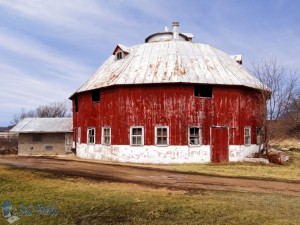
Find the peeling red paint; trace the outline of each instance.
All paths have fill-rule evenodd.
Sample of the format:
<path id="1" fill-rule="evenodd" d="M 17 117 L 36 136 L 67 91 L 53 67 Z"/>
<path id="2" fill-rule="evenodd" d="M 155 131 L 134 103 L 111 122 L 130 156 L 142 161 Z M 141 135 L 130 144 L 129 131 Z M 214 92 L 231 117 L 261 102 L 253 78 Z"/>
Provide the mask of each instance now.
<path id="1" fill-rule="evenodd" d="M 81 127 L 81 139 L 82 143 L 86 143 L 86 131 L 88 127 L 96 127 L 96 143 L 101 144 L 101 128 L 104 126 L 111 126 L 111 145 L 129 145 L 129 130 L 130 126 L 144 126 L 145 132 L 145 145 L 154 145 L 154 127 L 157 125 L 164 125 L 169 126 L 170 134 L 170 145 L 188 145 L 188 126 L 202 126 L 203 138 L 202 142 L 205 146 L 210 144 L 210 128 L 213 126 L 224 126 L 229 128 L 229 145 L 244 145 L 244 126 L 251 126 L 251 143 L 255 145 L 256 139 L 255 129 L 259 126 L 257 117 L 259 108 L 255 90 L 250 88 L 234 86 L 213 86 L 213 98 L 203 98 L 194 96 L 194 85 L 188 84 L 170 84 L 166 85 L 158 84 L 156 85 L 134 85 L 110 87 L 101 89 L 101 101 L 94 104 L 91 100 L 91 92 L 77 93 L 78 103 L 78 112 L 73 111 L 74 128 Z"/>

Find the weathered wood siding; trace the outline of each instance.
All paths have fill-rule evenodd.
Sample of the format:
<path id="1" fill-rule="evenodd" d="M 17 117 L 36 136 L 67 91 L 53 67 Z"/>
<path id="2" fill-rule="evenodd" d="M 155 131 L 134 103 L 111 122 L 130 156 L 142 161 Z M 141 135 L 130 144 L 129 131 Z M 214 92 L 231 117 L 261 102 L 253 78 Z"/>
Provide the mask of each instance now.
<path id="1" fill-rule="evenodd" d="M 78 103 L 78 112 L 73 111 L 73 119 L 74 129 L 81 127 L 81 143 L 86 143 L 87 133 L 87 127 L 96 127 L 96 144 L 101 144 L 101 128 L 104 126 L 111 126 L 111 145 L 129 145 L 130 126 L 144 126 L 145 138 L 144 145 L 154 145 L 155 134 L 154 129 L 156 125 L 164 125 L 169 126 L 170 137 L 169 141 L 170 145 L 188 145 L 188 126 L 193 125 L 202 127 L 203 138 L 202 142 L 205 146 L 210 144 L 210 126 L 227 126 L 229 129 L 229 145 L 244 145 L 244 126 L 251 126 L 251 144 L 256 144 L 256 127 L 259 127 L 257 115 L 258 115 L 259 103 L 255 90 L 250 88 L 235 86 L 213 86 L 213 94 L 212 98 L 203 98 L 194 96 L 194 85 L 188 84 L 158 84 L 152 85 L 132 85 L 110 87 L 101 89 L 99 102 L 92 102 L 91 97 L 91 92 L 78 93 L 76 96 Z M 75 109 L 75 102 L 73 97 L 73 109 Z M 74 132 L 74 140 L 76 141 L 76 132 Z"/>

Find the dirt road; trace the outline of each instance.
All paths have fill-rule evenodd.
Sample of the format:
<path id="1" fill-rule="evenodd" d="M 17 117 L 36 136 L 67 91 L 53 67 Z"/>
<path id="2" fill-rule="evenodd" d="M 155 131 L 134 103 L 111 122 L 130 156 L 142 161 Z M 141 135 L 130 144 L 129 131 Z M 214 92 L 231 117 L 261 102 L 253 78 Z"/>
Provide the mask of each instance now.
<path id="1" fill-rule="evenodd" d="M 7 156 L 0 156 L 0 164 L 10 165 L 18 167 L 34 169 L 81 177 L 92 178 L 92 179 L 119 182 L 134 183 L 154 187 L 164 187 L 172 189 L 189 190 L 201 190 L 205 189 L 220 190 L 243 191 L 257 192 L 272 193 L 276 193 L 289 195 L 300 196 L 300 183 L 294 183 L 271 181 L 231 178 L 190 174 L 157 169 L 137 167 L 133 166 L 127 166 L 116 164 L 112 164 L 93 162 L 86 162 L 74 160 L 69 160 L 41 157 L 29 157 Z"/>

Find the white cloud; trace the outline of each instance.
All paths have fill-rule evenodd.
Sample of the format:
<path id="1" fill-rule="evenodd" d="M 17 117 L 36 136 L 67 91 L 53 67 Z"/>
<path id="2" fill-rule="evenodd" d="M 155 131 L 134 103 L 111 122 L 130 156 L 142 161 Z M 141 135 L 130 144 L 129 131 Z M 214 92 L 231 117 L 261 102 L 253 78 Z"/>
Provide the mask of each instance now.
<path id="1" fill-rule="evenodd" d="M 161 31 L 166 25 L 170 28 L 172 21 L 177 20 L 181 23 L 180 31 L 194 33 L 195 41 L 210 44 L 230 54 L 243 54 L 244 58 L 276 56 L 285 64 L 300 66 L 299 32 L 297 15 L 282 15 L 286 27 L 280 27 L 277 20 L 260 8 L 264 4 L 270 4 L 269 12 L 281 13 L 285 9 L 292 4 L 285 0 L 267 1 L 261 1 L 256 3 L 231 0 L 225 2 L 220 0 L 208 1 L 193 0 L 189 1 L 179 0 L 175 1 L 147 0 L 62 0 L 58 1 L 48 0 L 0 0 L 0 73 L 1 81 L 0 102 L 1 106 L 0 119 L 0 127 L 4 117 L 23 107 L 31 107 L 48 102 L 55 98 L 59 100 L 68 97 L 96 70 L 111 53 L 117 43 L 132 45 L 140 43 L 151 33 Z"/>
<path id="2" fill-rule="evenodd" d="M 1 28 L 0 33 L 0 71 L 1 77 L 0 90 L 0 96 L 1 114 L 3 113 L 1 120 L 9 122 L 14 114 L 20 111 L 21 108 L 30 109 L 40 105 L 55 101 L 60 101 L 69 97 L 88 77 L 95 69 L 81 63 L 78 60 L 64 54 L 25 35 L 17 33 L 12 33 Z"/>
<path id="3" fill-rule="evenodd" d="M 22 57 L 26 60 L 30 61 L 34 61 L 36 65 L 42 64 L 50 68 L 55 69 L 59 78 L 71 81 L 71 80 L 82 79 L 84 75 L 91 69 L 86 66 L 81 64 L 77 60 L 64 55 L 64 53 L 60 52 L 39 42 L 19 33 L 12 33 L 5 31 L 7 30 L 0 29 L 0 38 L 1 40 L 0 45 L 0 49 L 4 49 L 8 51 L 13 53 L 16 57 Z"/>
<path id="4" fill-rule="evenodd" d="M 54 99 L 60 99 L 69 97 L 70 91 L 70 87 L 58 81 L 56 82 L 50 82 L 46 80 L 40 80 L 33 77 L 29 74 L 24 71 L 17 69 L 12 65 L 0 64 L 1 78 L 1 90 L 0 94 L 1 104 L 4 103 L 9 104 L 13 103 L 15 107 L 28 107 L 33 105 L 35 106 L 41 104 L 45 102 L 50 102 Z"/>
<path id="5" fill-rule="evenodd" d="M 20 15 L 26 19 L 31 20 L 35 23 L 46 25 L 49 29 L 53 29 L 57 31 L 64 31 L 60 34 L 63 38 L 66 33 L 75 35 L 72 38 L 76 39 L 81 37 L 98 38 L 107 36 L 109 37 L 113 35 L 113 31 L 119 29 L 118 27 L 133 25 L 139 25 L 138 20 L 133 20 L 128 16 L 125 20 L 126 15 L 123 15 L 122 11 L 109 1 L 105 2 L 89 0 L 62 0 L 58 1 L 48 0 L 39 0 L 31 1 L 16 0 L 12 1 L 0 1 L 0 4 L 13 12 L 17 15 Z M 119 24 L 116 28 L 115 24 Z M 108 30 L 113 30 L 109 32 L 107 32 Z M 53 34 L 57 36 L 57 33 Z"/>

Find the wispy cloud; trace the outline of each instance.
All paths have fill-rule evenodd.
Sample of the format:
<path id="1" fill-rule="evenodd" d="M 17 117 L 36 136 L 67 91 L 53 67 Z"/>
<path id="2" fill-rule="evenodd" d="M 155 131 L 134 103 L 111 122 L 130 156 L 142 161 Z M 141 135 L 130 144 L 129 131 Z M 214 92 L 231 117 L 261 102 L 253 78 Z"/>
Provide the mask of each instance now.
<path id="1" fill-rule="evenodd" d="M 14 65 L 0 64 L 1 82 L 0 100 L 1 110 L 1 114 L 3 113 L 8 116 L 1 116 L 0 122 L 4 123 L 8 123 L 14 114 L 18 113 L 21 108 L 31 109 L 43 104 L 46 104 L 53 101 L 61 101 L 67 98 L 67 97 L 71 92 L 70 88 L 68 88 L 59 82 L 50 82 L 46 80 L 40 80 L 33 77 L 29 74 L 25 72 L 15 68 Z"/>
<path id="2" fill-rule="evenodd" d="M 170 29 L 171 22 L 176 20 L 181 23 L 180 31 L 194 33 L 196 42 L 207 43 L 230 54 L 243 54 L 246 61 L 256 57 L 264 58 L 275 56 L 284 64 L 294 66 L 300 72 L 300 27 L 298 26 L 300 5 L 297 1 L 277 0 L 256 1 L 216 0 L 209 1 L 189 0 L 166 1 L 156 0 L 112 0 L 108 1 L 100 0 L 62 0 L 58 1 L 48 0 L 0 0 L 0 75 L 1 79 L 0 90 L 0 126 L 8 123 L 14 113 L 18 112 L 22 108 L 31 108 L 55 100 L 59 100 L 69 97 L 103 62 L 111 53 L 117 43 L 132 45 L 142 43 L 147 36 L 155 32 L 161 31 L 167 25 Z"/>
<path id="3" fill-rule="evenodd" d="M 83 74 L 87 72 L 90 68 L 75 61 L 75 59 L 65 56 L 63 52 L 60 52 L 32 39 L 29 37 L 19 33 L 11 33 L 5 30 L 0 29 L 0 38 L 1 40 L 0 45 L 0 49 L 4 49 L 14 53 L 16 57 L 23 57 L 24 60 L 29 61 L 34 61 L 36 65 L 42 64 L 50 69 L 56 69 L 56 76 L 69 81 L 76 79 L 82 79 Z"/>

